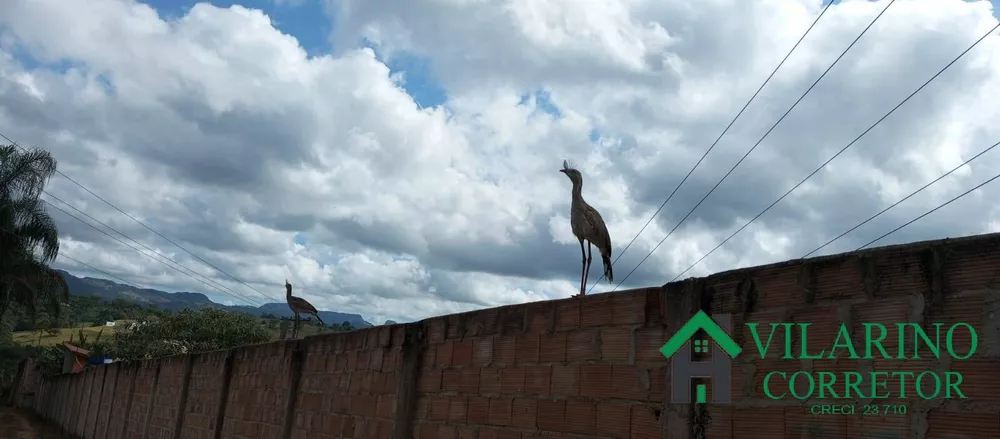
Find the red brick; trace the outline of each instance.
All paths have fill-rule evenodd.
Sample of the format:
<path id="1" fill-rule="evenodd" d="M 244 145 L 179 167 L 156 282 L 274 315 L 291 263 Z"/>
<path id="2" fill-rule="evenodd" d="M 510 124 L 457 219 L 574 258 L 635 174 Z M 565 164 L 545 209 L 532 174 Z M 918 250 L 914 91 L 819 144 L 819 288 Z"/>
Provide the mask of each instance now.
<path id="1" fill-rule="evenodd" d="M 437 392 L 441 390 L 442 380 L 442 370 L 432 370 L 422 369 L 418 378 L 418 389 L 422 392 Z"/>
<path id="2" fill-rule="evenodd" d="M 525 374 L 525 382 L 524 391 L 526 394 L 539 395 L 548 395 L 551 388 L 551 366 L 524 366 Z"/>
<path id="3" fill-rule="evenodd" d="M 647 288 L 633 292 L 624 292 L 612 294 L 612 305 L 611 309 L 612 321 L 613 325 L 632 325 L 645 323 L 646 317 L 645 312 Z"/>
<path id="4" fill-rule="evenodd" d="M 970 413 L 964 410 L 956 411 L 951 411 L 935 408 L 928 413 L 928 422 L 929 426 L 926 437 L 931 438 L 964 437 L 971 437 L 980 438 L 995 437 L 1000 429 L 1000 418 L 995 411 L 984 410 L 978 413 Z"/>
<path id="5" fill-rule="evenodd" d="M 501 370 L 501 393 L 512 395 L 519 395 L 524 392 L 525 378 L 525 368 L 506 368 Z"/>
<path id="6" fill-rule="evenodd" d="M 378 404 L 376 413 L 378 417 L 383 418 L 392 418 L 395 412 L 395 408 L 396 402 L 395 397 L 391 395 L 379 395 L 377 401 L 377 405 Z"/>
<path id="7" fill-rule="evenodd" d="M 465 394 L 475 394 L 479 392 L 480 378 L 480 369 L 476 368 L 467 368 L 465 369 L 449 369 L 443 371 L 442 388 L 444 391 Z"/>
<path id="8" fill-rule="evenodd" d="M 563 432 L 567 431 L 566 426 L 567 422 L 566 413 L 566 401 L 537 400 L 537 420 L 538 428 L 550 431 Z"/>
<path id="9" fill-rule="evenodd" d="M 581 300 L 580 311 L 580 326 L 585 328 L 610 325 L 612 321 L 612 313 L 608 311 L 612 310 L 612 294 L 585 295 Z"/>
<path id="10" fill-rule="evenodd" d="M 596 414 L 596 403 L 585 401 L 577 401 L 571 400 L 566 402 L 566 420 L 573 420 L 568 423 L 569 430 L 574 433 L 581 434 L 591 434 L 595 430 Z"/>
<path id="11" fill-rule="evenodd" d="M 448 420 L 450 422 L 465 422 L 468 411 L 468 401 L 466 397 L 450 397 Z"/>
<path id="12" fill-rule="evenodd" d="M 458 439 L 478 439 L 478 429 L 471 427 L 458 427 Z"/>
<path id="13" fill-rule="evenodd" d="M 452 350 L 452 364 L 456 366 L 466 366 L 472 364 L 473 354 L 473 343 L 471 340 L 455 341 Z"/>
<path id="14" fill-rule="evenodd" d="M 1000 404 L 1000 382 L 997 378 L 997 374 L 1000 369 L 1000 361 L 996 360 L 978 359 L 963 360 L 953 360 L 951 364 L 951 371 L 962 374 L 963 383 L 958 387 L 969 400 L 978 403 Z M 927 392 L 933 391 L 933 384 L 929 378 L 925 378 L 924 383 L 929 383 Z M 911 370 L 918 374 L 924 370 L 911 366 Z M 944 380 L 942 377 L 942 389 L 939 397 L 944 397 Z M 915 396 L 915 388 L 910 395 Z"/>
<path id="15" fill-rule="evenodd" d="M 342 426 L 342 437 L 353 437 L 355 429 L 355 419 L 352 417 L 345 417 Z"/>
<path id="16" fill-rule="evenodd" d="M 429 422 L 422 422 L 417 425 L 417 439 L 431 439 L 437 437 L 437 430 L 438 424 L 433 424 Z M 342 436 L 345 437 L 353 437 L 351 436 Z"/>
<path id="17" fill-rule="evenodd" d="M 493 340 L 493 364 L 500 365 L 513 364 L 516 358 L 517 351 L 516 348 L 516 337 L 511 335 L 512 336 L 496 336 Z"/>
<path id="18" fill-rule="evenodd" d="M 536 425 L 537 401 L 533 399 L 519 398 L 514 398 L 512 405 L 512 413 L 510 426 L 527 429 L 534 429 Z"/>
<path id="19" fill-rule="evenodd" d="M 591 361 L 600 359 L 599 331 L 595 329 L 593 330 L 584 330 L 568 333 L 567 338 L 567 362 Z"/>
<path id="20" fill-rule="evenodd" d="M 628 438 L 630 433 L 630 426 L 631 422 L 630 415 L 630 406 L 626 405 L 603 403 L 597 405 L 596 412 L 596 418 L 598 421 L 595 427 L 596 434 L 600 436 L 607 436 L 617 438 Z"/>
<path id="21" fill-rule="evenodd" d="M 492 361 L 493 349 L 493 337 L 485 337 L 481 338 L 473 339 L 473 365 L 487 365 Z"/>
<path id="22" fill-rule="evenodd" d="M 660 413 L 659 409 L 651 407 L 649 406 L 632 406 L 631 412 L 630 439 L 661 439 Z M 751 435 L 746 437 L 764 437 Z"/>
<path id="23" fill-rule="evenodd" d="M 554 315 L 554 308 L 555 306 L 553 302 L 536 303 L 527 304 L 528 309 L 526 311 L 528 314 L 526 332 L 530 334 L 537 334 L 549 331 L 551 319 Z"/>
<path id="24" fill-rule="evenodd" d="M 661 327 L 653 327 L 651 328 L 641 328 L 635 331 L 635 359 L 637 363 L 656 363 L 663 364 L 667 363 L 667 359 L 661 354 L 659 350 L 666 342 L 671 334 L 667 334 Z"/>
<path id="25" fill-rule="evenodd" d="M 815 415 L 810 412 L 808 407 L 790 407 L 785 409 L 785 437 L 818 437 L 834 439 L 848 439 L 848 416 L 831 416 Z M 713 412 L 712 418 L 714 424 L 716 416 Z M 729 433 L 732 434 L 732 428 Z"/>
<path id="26" fill-rule="evenodd" d="M 510 425 L 512 413 L 512 398 L 505 397 L 490 399 L 489 406 L 489 418 L 488 423 L 491 425 L 502 426 L 506 426 Z"/>
<path id="27" fill-rule="evenodd" d="M 435 352 L 436 352 L 434 365 L 438 367 L 447 367 L 452 365 L 453 343 L 452 341 L 444 341 L 446 342 L 439 343 L 435 345 Z"/>
<path id="28" fill-rule="evenodd" d="M 518 336 L 516 342 L 516 361 L 518 364 L 533 363 L 539 362 L 539 356 L 540 340 L 538 334 L 528 334 L 526 335 Z"/>
<path id="29" fill-rule="evenodd" d="M 486 394 L 495 394 L 500 392 L 501 388 L 501 370 L 494 368 L 483 368 L 480 372 L 480 377 L 479 388 L 481 393 Z"/>
<path id="30" fill-rule="evenodd" d="M 580 299 L 566 299 L 555 302 L 556 310 L 556 323 L 555 327 L 557 331 L 562 331 L 571 330 L 579 328 L 580 322 Z"/>
<path id="31" fill-rule="evenodd" d="M 578 395 L 579 389 L 579 370 L 577 366 L 573 366 L 553 365 L 551 375 L 551 394 L 559 396 L 573 396 Z"/>
<path id="32" fill-rule="evenodd" d="M 468 398 L 468 404 L 467 419 L 469 423 L 476 424 L 487 424 L 489 416 L 489 399 L 477 396 L 473 396 Z"/>
<path id="33" fill-rule="evenodd" d="M 602 364 L 592 364 L 588 365 L 581 365 L 579 370 L 580 378 L 580 396 L 593 397 L 606 397 L 611 396 L 614 392 L 612 369 L 612 365 Z"/>
<path id="34" fill-rule="evenodd" d="M 448 420 L 450 407 L 450 397 L 437 397 L 430 399 L 430 405 L 429 420 L 442 421 Z"/>
<path id="35" fill-rule="evenodd" d="M 484 428 L 480 428 L 479 431 L 479 439 L 499 439 L 499 435 L 500 429 Z"/>
<path id="36" fill-rule="evenodd" d="M 461 385 L 461 377 L 464 371 L 460 369 L 447 369 L 442 371 L 442 390 L 448 392 L 458 392 Z"/>
<path id="37" fill-rule="evenodd" d="M 758 292 L 766 292 L 766 294 L 759 293 L 755 307 L 757 309 L 766 309 L 803 303 L 804 299 L 799 280 L 801 270 L 793 268 L 769 268 L 756 271 L 753 275 L 753 280 Z M 741 277 L 748 276 L 744 273 Z"/>
<path id="38" fill-rule="evenodd" d="M 733 420 L 733 437 L 782 437 L 785 432 L 785 415 L 784 408 L 778 407 L 776 408 L 770 408 L 747 410 L 739 410 L 734 413 Z"/>
<path id="39" fill-rule="evenodd" d="M 396 325 L 392 327 L 392 346 L 397 347 L 401 347 L 405 341 L 405 337 L 406 325 Z M 341 345 L 337 347 L 342 349 Z"/>
<path id="40" fill-rule="evenodd" d="M 631 329 L 622 327 L 616 327 L 614 328 L 602 328 L 600 332 L 601 348 L 601 361 L 608 362 L 623 363 L 628 362 L 631 349 Z"/>
<path id="41" fill-rule="evenodd" d="M 428 332 L 428 340 L 432 343 L 436 343 L 444 341 L 446 337 L 446 318 L 442 317 L 437 317 L 427 320 Z"/>
<path id="42" fill-rule="evenodd" d="M 540 362 L 545 363 L 561 363 L 566 361 L 567 345 L 567 336 L 564 332 L 559 334 L 544 334 L 540 335 Z"/>
<path id="43" fill-rule="evenodd" d="M 863 416 L 857 416 L 847 417 L 846 421 L 847 427 L 847 437 L 853 439 L 853 438 L 876 437 L 895 437 L 906 438 L 910 437 L 910 416 Z M 932 435 L 929 428 L 925 437 L 930 438 L 941 438 L 949 436 L 937 435 Z M 936 423 L 929 414 L 928 420 L 932 425 Z M 948 418 L 955 414 L 948 414 Z"/>

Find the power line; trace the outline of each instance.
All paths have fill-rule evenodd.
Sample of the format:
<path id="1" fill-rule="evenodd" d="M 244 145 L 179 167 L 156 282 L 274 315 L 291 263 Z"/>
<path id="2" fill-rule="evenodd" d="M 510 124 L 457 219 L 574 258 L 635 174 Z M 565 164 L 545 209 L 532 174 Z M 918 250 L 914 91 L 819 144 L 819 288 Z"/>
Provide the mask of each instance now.
<path id="1" fill-rule="evenodd" d="M 109 277 L 120 281 L 127 285 L 136 286 L 142 288 L 148 288 L 141 285 L 137 285 L 136 283 L 127 281 L 119 277 L 104 270 L 95 267 L 67 255 L 60 251 L 57 257 L 63 257 L 79 264 L 92 270 L 103 274 Z M 0 231 L 4 231 L 12 235 L 16 234 L 14 232 L 8 229 L 4 228 L 0 228 Z"/>
<path id="2" fill-rule="evenodd" d="M 191 278 L 232 297 L 257 306 L 262 304 L 258 301 L 254 300 L 199 273 L 163 254 L 130 237 L 111 226 L 99 220 L 46 191 L 42 190 L 44 194 L 67 206 L 80 214 L 101 225 L 142 247 L 152 253 L 186 270 L 187 273 L 182 271 L 177 268 L 138 249 L 116 237 L 111 235 L 104 231 L 46 200 L 45 202 L 68 216 L 81 222 L 124 245 L 129 247 L 134 250 Z M 201 278 L 201 280 L 192 276 L 192 274 Z M 212 286 L 205 282 L 205 281 L 211 282 Z"/>
<path id="3" fill-rule="evenodd" d="M 814 88 L 867 32 L 892 5 L 896 0 L 891 0 L 865 28 L 844 50 L 833 62 L 806 90 L 792 105 L 739 160 L 700 200 L 668 233 L 664 238 L 660 240 L 638 264 L 615 287 L 612 291 L 614 291 L 626 281 L 655 251 L 660 245 L 690 217 L 693 213 L 732 173 L 763 141 Z"/>
<path id="4" fill-rule="evenodd" d="M 101 273 L 109 277 L 117 280 L 122 282 L 123 284 L 148 289 L 148 288 L 141 285 L 137 285 L 133 282 L 129 282 L 119 277 L 104 270 L 95 267 L 67 255 L 61 252 L 58 256 L 63 257 L 79 264 L 92 270 L 96 272 Z"/>
<path id="5" fill-rule="evenodd" d="M 769 82 L 790 56 L 832 5 L 835 0 L 830 0 L 807 29 L 751 97 L 737 114 L 729 123 L 696 163 L 688 172 L 664 201 L 625 247 L 612 262 L 612 267 L 616 263 L 654 219 L 657 215 L 698 167 L 743 113 Z M 592 286 L 588 291 L 588 295 L 604 277 L 604 273 Z"/>
<path id="6" fill-rule="evenodd" d="M 260 291 L 255 288 L 195 254 L 183 246 L 163 235 L 149 226 L 92 191 L 83 185 L 56 168 L 55 172 L 68 180 L 90 194 L 158 236 L 209 266 L 237 282 L 258 293 L 273 300 L 277 300 L 272 297 Z M 27 150 L 1 132 L 0 137 L 1 137 L 20 149 L 27 151 Z"/>
<path id="7" fill-rule="evenodd" d="M 43 200 L 50 206 L 58 210 L 64 214 L 90 227 L 145 256 L 149 257 L 154 260 L 180 273 L 189 277 L 194 280 L 198 281 L 210 288 L 214 288 L 225 294 L 229 295 L 235 298 L 242 298 L 243 301 L 259 307 L 260 304 L 249 299 L 243 296 L 239 296 L 231 294 L 219 288 L 213 286 L 206 282 L 180 270 L 172 265 L 166 263 L 161 260 L 156 258 L 151 255 L 140 250 L 117 237 L 114 236 L 86 221 L 76 216 L 56 205 L 46 200 Z M 67 205 L 69 204 L 49 194 L 46 194 Z"/>
<path id="8" fill-rule="evenodd" d="M 996 147 L 1000 145 L 999 141 L 959 165 L 901 199 L 865 220 L 823 244 L 800 258 L 804 259 L 817 252 L 855 230 L 873 220 L 884 213 L 907 200 L 961 168 L 965 166 Z"/>
<path id="9" fill-rule="evenodd" d="M 873 240 L 863 245 L 856 250 L 860 250 L 894 233 L 911 224 L 936 211 L 969 194 L 974 191 L 999 178 L 1000 178 L 1000 174 L 998 174 L 993 177 L 968 190 L 944 203 L 922 214 Z"/>
<path id="10" fill-rule="evenodd" d="M 923 89 L 930 83 L 996 30 L 1000 25 L 1000 23 L 991 29 L 919 87 L 868 128 L 811 173 L 741 227 L 694 263 L 671 280 L 672 282 L 691 269 L 710 255 L 720 248 L 737 234 L 759 218 L 813 176 L 825 167 L 829 163 L 849 148 L 893 113 L 900 107 Z"/>

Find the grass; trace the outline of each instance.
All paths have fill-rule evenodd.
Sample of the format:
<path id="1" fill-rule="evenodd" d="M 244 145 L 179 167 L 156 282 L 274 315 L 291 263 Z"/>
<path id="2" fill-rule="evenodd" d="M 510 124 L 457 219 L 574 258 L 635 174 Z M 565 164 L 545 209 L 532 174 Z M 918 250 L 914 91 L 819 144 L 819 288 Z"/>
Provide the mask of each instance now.
<path id="1" fill-rule="evenodd" d="M 117 326 L 127 325 L 131 321 L 125 320 L 118 320 L 115 327 L 108 327 L 101 325 L 58 329 L 56 334 L 50 335 L 43 331 L 39 339 L 39 331 L 21 331 L 13 333 L 13 341 L 18 344 L 25 345 L 55 346 L 69 342 L 71 338 L 75 341 L 79 339 L 79 331 L 82 330 L 87 339 L 91 341 L 95 340 L 98 334 L 103 330 L 102 337 L 111 336 Z M 313 323 L 304 321 L 300 323 L 298 338 L 309 336 L 332 331 L 328 329 L 324 329 Z M 280 334 L 279 321 L 275 320 L 261 319 L 262 324 L 272 333 L 272 340 L 278 340 Z M 291 322 L 289 322 L 288 337 L 291 337 Z"/>
<path id="2" fill-rule="evenodd" d="M 43 331 L 21 331 L 13 333 L 13 341 L 18 344 L 27 345 L 56 346 L 60 344 L 70 342 L 72 338 L 75 342 L 79 337 L 79 333 L 81 329 L 88 340 L 94 340 L 103 328 L 104 331 L 102 337 L 112 334 L 114 328 L 105 327 L 104 325 L 86 327 L 64 328 L 58 329 L 54 335 L 50 335 Z M 117 324 L 123 324 L 120 320 Z"/>

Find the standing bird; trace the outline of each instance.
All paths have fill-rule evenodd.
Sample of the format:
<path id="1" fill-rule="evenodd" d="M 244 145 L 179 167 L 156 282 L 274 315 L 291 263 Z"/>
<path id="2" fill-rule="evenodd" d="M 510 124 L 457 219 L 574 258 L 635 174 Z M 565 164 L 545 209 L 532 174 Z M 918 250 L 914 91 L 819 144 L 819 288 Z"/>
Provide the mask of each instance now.
<path id="1" fill-rule="evenodd" d="M 322 324 L 324 324 L 319 316 L 316 308 L 306 300 L 292 295 L 292 286 L 286 278 L 285 286 L 286 288 L 286 301 L 290 309 L 293 311 L 294 315 L 293 338 L 297 338 L 297 334 L 300 317 L 300 313 L 311 315 L 315 316 L 318 321 Z"/>
<path id="2" fill-rule="evenodd" d="M 584 296 L 587 283 L 592 256 L 591 251 L 591 244 L 597 247 L 602 257 L 604 269 L 604 276 L 609 282 L 613 281 L 612 261 L 611 260 L 612 248 L 610 236 L 606 226 L 599 212 L 583 200 L 582 193 L 582 175 L 579 170 L 572 167 L 564 159 L 563 168 L 559 171 L 566 175 L 572 182 L 572 196 L 570 220 L 572 232 L 579 240 L 583 257 L 583 272 L 581 276 L 581 282 L 580 293 L 572 297 Z M 584 240 L 588 241 L 586 251 L 584 247 Z"/>

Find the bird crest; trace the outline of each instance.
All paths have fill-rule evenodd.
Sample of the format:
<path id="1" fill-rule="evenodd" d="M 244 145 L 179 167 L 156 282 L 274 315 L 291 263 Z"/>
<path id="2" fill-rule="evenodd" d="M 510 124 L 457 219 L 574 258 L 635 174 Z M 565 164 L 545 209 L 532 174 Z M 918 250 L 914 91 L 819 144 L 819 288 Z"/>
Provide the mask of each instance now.
<path id="1" fill-rule="evenodd" d="M 563 164 L 563 170 L 575 170 L 576 166 L 572 163 L 567 160 L 564 159 Z"/>

